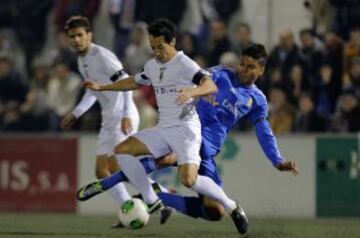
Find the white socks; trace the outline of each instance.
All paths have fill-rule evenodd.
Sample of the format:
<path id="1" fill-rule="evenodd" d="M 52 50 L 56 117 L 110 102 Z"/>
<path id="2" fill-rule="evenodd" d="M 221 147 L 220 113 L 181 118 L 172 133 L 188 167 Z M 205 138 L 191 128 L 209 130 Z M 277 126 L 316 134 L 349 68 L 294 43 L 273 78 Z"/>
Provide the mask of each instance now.
<path id="1" fill-rule="evenodd" d="M 218 201 L 229 213 L 237 207 L 236 202 L 227 197 L 227 196 L 221 187 L 216 184 L 213 180 L 205 176 L 200 175 L 199 174 L 195 183 L 191 189 L 199 193 L 214 199 Z"/>
<path id="2" fill-rule="evenodd" d="M 117 154 L 116 157 L 124 173 L 128 178 L 130 183 L 136 188 L 137 188 L 142 195 L 144 199 L 144 203 L 151 204 L 155 202 L 159 199 L 155 192 L 154 191 L 148 179 L 148 177 L 145 170 L 143 166 L 138 159 L 134 156 L 127 154 Z"/>
<path id="3" fill-rule="evenodd" d="M 124 184 L 122 183 L 118 183 L 118 184 L 109 189 L 108 192 L 112 197 L 115 202 L 120 205 L 126 201 L 130 199 L 131 199 L 131 197 L 128 192 Z"/>

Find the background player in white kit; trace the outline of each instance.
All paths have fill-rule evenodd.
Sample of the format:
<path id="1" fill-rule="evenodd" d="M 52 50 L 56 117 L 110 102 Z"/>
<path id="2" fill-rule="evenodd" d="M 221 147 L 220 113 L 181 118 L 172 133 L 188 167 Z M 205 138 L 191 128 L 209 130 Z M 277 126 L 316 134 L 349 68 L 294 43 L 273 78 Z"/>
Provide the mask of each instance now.
<path id="1" fill-rule="evenodd" d="M 84 113 L 97 101 L 100 102 L 102 119 L 101 128 L 98 136 L 96 152 L 96 177 L 100 179 L 110 175 L 119 169 L 116 159 L 113 155 L 114 147 L 133 133 L 137 131 L 139 123 L 139 117 L 137 109 L 132 98 L 132 92 L 96 92 L 88 90 L 87 89 L 82 99 L 72 112 L 66 115 L 61 122 L 61 127 L 65 130 L 69 130 L 79 117 Z M 66 23 L 65 29 L 71 45 L 78 54 L 78 67 L 84 79 L 99 83 L 111 83 L 128 77 L 123 68 L 122 64 L 111 51 L 101 46 L 92 43 L 92 33 L 90 28 L 90 24 L 87 18 L 80 16 L 72 16 Z M 109 192 L 117 204 L 121 204 L 126 200 L 131 198 L 123 184 L 119 184 Z"/>
<path id="2" fill-rule="evenodd" d="M 239 214 L 232 217 L 239 232 L 244 234 L 247 230 L 247 219 L 241 207 L 227 197 L 222 188 L 209 178 L 198 174 L 200 159 L 201 130 L 198 116 L 192 103 L 194 97 L 212 94 L 217 91 L 216 86 L 205 72 L 193 61 L 181 52 L 175 50 L 175 26 L 170 22 L 163 19 L 158 19 L 148 27 L 150 44 L 156 56 L 146 63 L 142 72 L 133 77 L 111 84 L 103 85 L 92 82 L 85 82 L 85 87 L 98 91 L 108 90 L 115 91 L 124 91 L 136 89 L 142 84 L 150 85 L 154 87 L 159 108 L 159 122 L 156 127 L 141 131 L 131 136 L 123 142 L 115 147 L 115 152 L 122 168 L 129 180 L 141 193 L 145 201 L 149 206 L 150 213 L 163 208 L 162 203 L 151 187 L 144 169 L 135 156 L 152 154 L 156 159 L 172 152 L 176 154 L 180 179 L 183 185 L 199 193 L 210 197 L 218 201 L 231 213 Z"/>

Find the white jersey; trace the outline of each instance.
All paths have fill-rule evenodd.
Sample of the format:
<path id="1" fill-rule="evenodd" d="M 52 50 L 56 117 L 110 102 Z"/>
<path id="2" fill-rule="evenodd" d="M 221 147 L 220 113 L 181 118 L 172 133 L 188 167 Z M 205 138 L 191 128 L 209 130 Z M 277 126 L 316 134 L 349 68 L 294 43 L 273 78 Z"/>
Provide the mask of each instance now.
<path id="1" fill-rule="evenodd" d="M 124 71 L 122 65 L 115 55 L 109 50 L 101 46 L 92 43 L 89 50 L 85 56 L 78 56 L 78 64 L 79 70 L 85 80 L 86 80 L 101 84 L 108 84 L 113 82 L 118 79 L 119 80 L 129 77 Z M 103 91 L 99 92 L 87 90 L 81 101 L 72 112 L 76 117 L 80 117 L 84 113 L 94 104 L 97 99 L 102 109 L 102 124 L 103 126 L 113 121 L 113 118 L 130 117 L 138 114 L 137 110 L 132 98 L 132 91 L 126 92 Z"/>
<path id="2" fill-rule="evenodd" d="M 143 71 L 135 76 L 135 80 L 138 84 L 149 85 L 153 85 L 159 109 L 159 118 L 158 127 L 167 127 L 179 125 L 184 121 L 193 120 L 199 120 L 194 106 L 190 101 L 180 106 L 176 101 L 178 94 L 177 89 L 193 87 L 196 85 L 192 82 L 196 73 L 200 71 L 201 69 L 196 63 L 180 51 L 171 59 L 171 60 L 165 63 L 161 63 L 154 59 L 149 60 L 145 65 Z"/>

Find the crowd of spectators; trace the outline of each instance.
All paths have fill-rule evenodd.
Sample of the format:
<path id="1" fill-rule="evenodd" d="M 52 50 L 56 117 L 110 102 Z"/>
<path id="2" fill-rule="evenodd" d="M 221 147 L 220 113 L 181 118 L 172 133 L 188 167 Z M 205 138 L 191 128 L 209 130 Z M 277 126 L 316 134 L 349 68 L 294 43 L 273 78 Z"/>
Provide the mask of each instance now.
<path id="1" fill-rule="evenodd" d="M 81 82 L 76 63 L 76 55 L 69 47 L 66 34 L 62 30 L 64 23 L 69 16 L 76 14 L 86 15 L 93 23 L 99 11 L 101 0 L 71 0 L 17 1 L 0 1 L 0 132 L 48 132 L 59 131 L 59 120 L 74 107 L 83 94 Z M 265 74 L 257 83 L 268 99 L 269 105 L 269 121 L 275 133 L 312 132 L 360 132 L 360 24 L 355 20 L 345 22 L 342 17 L 340 22 L 334 17 L 336 24 L 323 32 L 317 31 L 316 20 L 313 27 L 304 29 L 297 33 L 287 29 L 280 33 L 276 45 L 270 49 Z M 232 67 L 238 64 L 241 51 L 256 41 L 252 36 L 252 28 L 245 22 L 238 22 L 233 29 L 228 28 L 231 17 L 241 6 L 241 0 L 199 0 L 199 13 L 202 17 L 202 23 L 198 28 L 180 32 L 177 41 L 177 47 L 194 60 L 203 68 L 220 64 Z M 163 17 L 170 19 L 179 26 L 183 19 L 187 4 L 186 0 L 169 1 L 165 0 L 111 0 L 109 6 L 109 26 L 114 28 L 113 50 L 131 75 L 139 71 L 152 54 L 148 43 L 146 26 L 156 18 Z M 135 93 L 134 98 L 140 110 L 142 121 L 142 127 L 148 127 L 156 121 L 156 103 L 152 89 L 148 87 L 143 87 Z M 97 130 L 101 119 L 99 109 L 96 105 L 78 121 L 75 130 L 86 131 Z M 54 24 L 56 46 L 43 54 L 47 24 Z M 241 123 L 237 130 L 248 130 L 249 126 L 245 123 Z M 46 22 L 49 12 L 54 14 L 54 22 Z M 330 1 L 333 7 L 348 1 Z M 300 37 L 300 45 L 295 42 L 296 34 Z M 353 5 L 352 11 L 356 7 L 360 8 L 360 3 Z M 307 7 L 314 1 L 306 1 Z"/>

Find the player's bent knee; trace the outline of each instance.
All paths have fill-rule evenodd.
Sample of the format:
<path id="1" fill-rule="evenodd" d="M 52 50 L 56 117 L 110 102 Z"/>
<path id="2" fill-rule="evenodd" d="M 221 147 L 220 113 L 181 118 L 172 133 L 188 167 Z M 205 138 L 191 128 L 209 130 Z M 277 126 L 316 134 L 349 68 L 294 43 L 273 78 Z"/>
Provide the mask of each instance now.
<path id="1" fill-rule="evenodd" d="M 118 144 L 114 149 L 114 153 L 117 154 L 132 154 L 133 152 L 133 145 L 132 147 L 130 143 L 123 142 L 123 143 Z"/>
<path id="2" fill-rule="evenodd" d="M 180 179 L 181 179 L 181 183 L 186 187 L 189 188 L 193 187 L 196 181 L 196 177 L 189 174 L 183 174 Z"/>
<path id="3" fill-rule="evenodd" d="M 95 175 L 97 179 L 101 179 L 107 177 L 109 175 L 109 171 L 105 169 L 101 168 L 96 168 L 95 173 Z"/>

